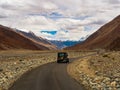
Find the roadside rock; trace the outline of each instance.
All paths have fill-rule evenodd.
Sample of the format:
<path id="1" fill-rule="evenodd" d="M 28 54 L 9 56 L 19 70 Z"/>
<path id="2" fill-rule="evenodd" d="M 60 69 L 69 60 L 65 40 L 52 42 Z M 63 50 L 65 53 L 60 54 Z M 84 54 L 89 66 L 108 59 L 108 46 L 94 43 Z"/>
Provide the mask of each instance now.
<path id="1" fill-rule="evenodd" d="M 120 90 L 120 52 L 107 52 L 107 53 L 94 56 L 86 59 L 87 58 L 81 59 L 79 60 L 74 62 L 69 65 L 68 66 L 68 73 L 80 83 L 84 85 L 88 90 Z"/>
<path id="2" fill-rule="evenodd" d="M 11 83 L 15 83 L 13 82 L 18 79 L 21 75 L 30 70 L 33 68 L 40 66 L 40 65 L 55 61 L 55 55 L 56 57 L 55 53 L 49 55 L 50 58 L 48 59 L 47 57 L 41 58 L 40 58 L 35 55 L 33 57 L 25 56 L 24 57 L 18 56 L 17 59 L 13 57 L 12 58 L 10 57 L 5 57 L 3 58 L 11 60 L 9 61 L 1 61 L 0 66 L 2 69 L 0 69 L 0 88 L 1 86 L 0 90 L 2 90 L 1 88 L 5 89 L 6 90 L 13 84 Z"/>

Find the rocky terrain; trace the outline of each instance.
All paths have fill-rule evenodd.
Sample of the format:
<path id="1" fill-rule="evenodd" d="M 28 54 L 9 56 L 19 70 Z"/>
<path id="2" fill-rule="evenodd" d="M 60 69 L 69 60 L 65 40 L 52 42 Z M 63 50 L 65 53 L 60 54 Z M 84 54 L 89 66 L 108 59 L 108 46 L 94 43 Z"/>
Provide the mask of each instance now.
<path id="1" fill-rule="evenodd" d="M 1 54 L 0 57 L 0 88 L 4 88 L 2 89 L 5 90 L 3 89 L 7 90 L 10 85 L 24 73 L 27 71 L 31 70 L 31 69 L 41 65 L 47 63 L 55 61 L 56 57 L 55 59 L 56 53 L 48 53 L 32 52 L 25 52 L 27 53 L 21 52 L 16 54 L 15 52 L 3 52 L 5 53 L 0 53 Z M 46 56 L 48 57 L 45 57 Z"/>
<path id="2" fill-rule="evenodd" d="M 0 90 L 8 90 L 8 89 L 21 75 L 30 70 L 34 68 L 47 63 L 56 61 L 57 56 L 57 52 L 45 51 L 18 51 L 12 50 L 10 51 L 1 51 L 0 54 Z M 84 52 L 82 52 L 75 51 L 71 52 L 68 52 L 69 56 L 69 58 L 73 58 L 83 56 L 87 54 L 89 53 L 87 52 L 82 53 Z"/>
<path id="3" fill-rule="evenodd" d="M 68 70 L 69 74 L 79 82 L 83 84 L 88 90 L 120 90 L 120 53 L 119 51 L 117 52 L 108 52 L 101 54 L 95 55 L 97 56 L 92 56 L 76 61 L 68 66 Z"/>

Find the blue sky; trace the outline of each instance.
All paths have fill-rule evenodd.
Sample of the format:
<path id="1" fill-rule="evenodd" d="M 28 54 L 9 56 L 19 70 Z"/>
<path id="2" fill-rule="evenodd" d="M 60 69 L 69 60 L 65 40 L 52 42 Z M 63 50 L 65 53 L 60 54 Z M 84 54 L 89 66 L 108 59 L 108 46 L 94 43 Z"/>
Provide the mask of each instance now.
<path id="1" fill-rule="evenodd" d="M 0 0 L 0 24 L 14 28 L 16 28 L 27 32 L 30 31 L 34 32 L 37 35 L 47 39 L 54 40 L 80 40 L 80 38 L 85 37 L 91 34 L 97 30 L 103 25 L 111 20 L 120 14 L 120 0 Z"/>
<path id="2" fill-rule="evenodd" d="M 57 31 L 54 31 L 50 30 L 52 31 L 43 30 L 40 32 L 44 34 L 45 33 L 47 33 L 52 35 L 56 35 Z"/>

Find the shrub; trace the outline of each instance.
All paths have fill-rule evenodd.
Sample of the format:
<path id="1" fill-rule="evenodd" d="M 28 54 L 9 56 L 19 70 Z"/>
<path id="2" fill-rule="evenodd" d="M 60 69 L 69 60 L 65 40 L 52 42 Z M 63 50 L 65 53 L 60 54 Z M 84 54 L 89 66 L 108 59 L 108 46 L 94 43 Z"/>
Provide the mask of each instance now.
<path id="1" fill-rule="evenodd" d="M 104 55 L 102 56 L 104 57 L 110 57 L 106 54 Z"/>

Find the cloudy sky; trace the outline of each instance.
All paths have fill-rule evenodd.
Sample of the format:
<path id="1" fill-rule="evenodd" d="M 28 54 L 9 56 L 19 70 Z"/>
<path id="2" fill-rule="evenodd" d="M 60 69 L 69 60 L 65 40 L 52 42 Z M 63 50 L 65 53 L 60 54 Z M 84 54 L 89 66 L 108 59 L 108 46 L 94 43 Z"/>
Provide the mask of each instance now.
<path id="1" fill-rule="evenodd" d="M 120 0 L 0 0 L 0 24 L 25 31 L 31 31 L 35 33 L 36 35 L 41 36 L 47 39 L 54 40 L 80 40 L 80 38 L 85 37 L 88 35 L 92 34 L 94 32 L 103 25 L 114 18 L 120 14 Z"/>

